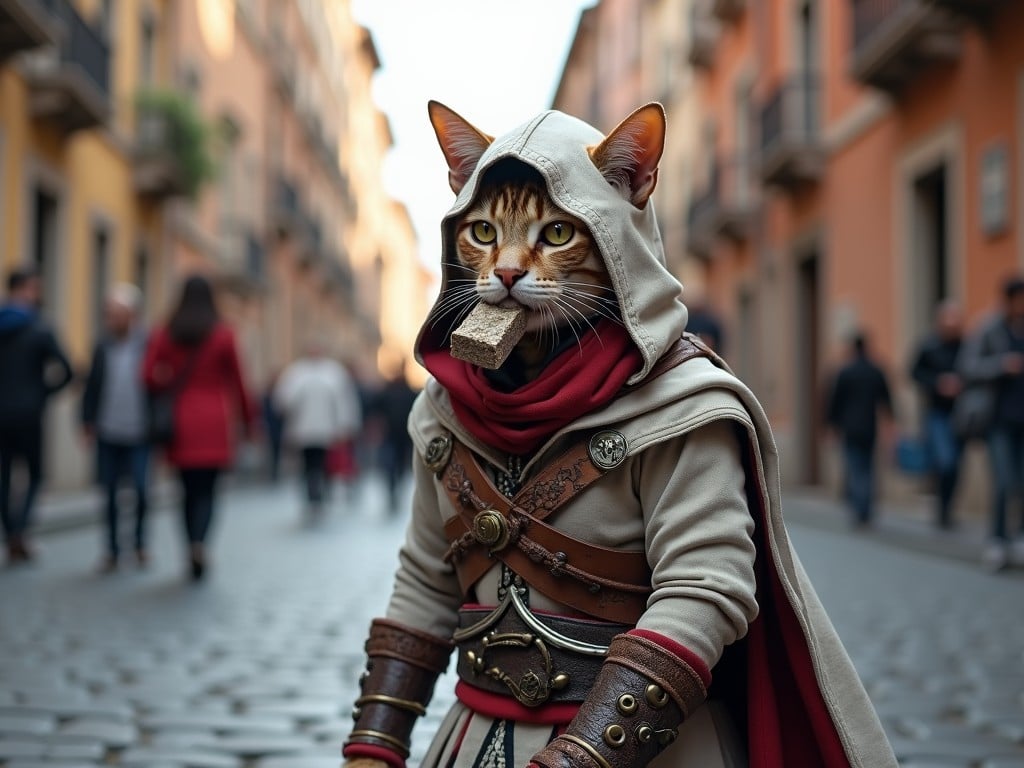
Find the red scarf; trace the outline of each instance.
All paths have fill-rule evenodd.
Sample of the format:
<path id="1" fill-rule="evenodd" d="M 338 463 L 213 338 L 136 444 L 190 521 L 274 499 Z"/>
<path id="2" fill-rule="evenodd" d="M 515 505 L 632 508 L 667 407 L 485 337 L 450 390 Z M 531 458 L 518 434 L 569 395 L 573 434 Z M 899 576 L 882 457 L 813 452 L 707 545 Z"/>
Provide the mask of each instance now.
<path id="1" fill-rule="evenodd" d="M 464 427 L 480 441 L 507 453 L 522 455 L 533 452 L 551 435 L 578 418 L 601 407 L 614 399 L 629 377 L 641 368 L 642 357 L 623 326 L 602 320 L 582 337 L 580 345 L 572 346 L 549 362 L 537 379 L 509 392 L 502 392 L 494 387 L 480 367 L 451 357 L 448 348 L 423 351 L 424 366 L 449 393 L 454 412 Z"/>

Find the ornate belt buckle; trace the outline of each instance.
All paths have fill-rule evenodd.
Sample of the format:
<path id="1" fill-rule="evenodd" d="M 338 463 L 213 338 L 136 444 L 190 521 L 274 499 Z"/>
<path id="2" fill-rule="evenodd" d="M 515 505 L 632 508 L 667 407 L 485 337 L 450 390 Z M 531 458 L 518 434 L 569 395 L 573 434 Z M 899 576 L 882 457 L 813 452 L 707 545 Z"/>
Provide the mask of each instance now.
<path id="1" fill-rule="evenodd" d="M 553 663 L 550 652 L 542 639 L 530 633 L 499 633 L 493 632 L 481 638 L 482 650 L 479 655 L 472 651 L 467 651 L 466 658 L 474 674 L 484 674 L 506 685 L 515 699 L 526 707 L 536 707 L 549 700 L 553 692 L 566 687 L 571 682 L 568 674 L 554 672 Z M 534 650 L 539 651 L 542 668 L 539 672 L 530 667 L 524 671 L 517 680 L 496 665 L 488 666 L 485 659 L 488 649 L 505 648 L 520 649 L 524 652 Z"/>
<path id="2" fill-rule="evenodd" d="M 488 548 L 489 552 L 495 552 L 500 550 L 508 544 L 510 537 L 507 519 L 498 511 L 491 508 L 476 513 L 472 525 L 472 532 L 477 541 Z"/>

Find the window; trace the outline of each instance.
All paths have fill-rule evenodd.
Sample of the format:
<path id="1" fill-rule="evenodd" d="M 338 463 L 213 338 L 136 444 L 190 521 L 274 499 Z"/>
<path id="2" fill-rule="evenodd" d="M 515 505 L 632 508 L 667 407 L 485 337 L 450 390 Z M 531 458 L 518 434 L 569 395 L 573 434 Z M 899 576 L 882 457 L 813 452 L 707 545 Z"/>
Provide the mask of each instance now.
<path id="1" fill-rule="evenodd" d="M 109 265 L 110 235 L 105 225 L 95 225 L 93 232 L 93 255 L 92 315 L 91 319 L 94 339 L 98 339 L 102 334 L 104 322 L 104 305 L 108 288 L 110 263 Z"/>
<path id="2" fill-rule="evenodd" d="M 143 14 L 141 25 L 140 55 L 141 79 L 142 84 L 147 86 L 152 84 L 155 79 L 155 71 L 156 21 L 148 12 Z"/>

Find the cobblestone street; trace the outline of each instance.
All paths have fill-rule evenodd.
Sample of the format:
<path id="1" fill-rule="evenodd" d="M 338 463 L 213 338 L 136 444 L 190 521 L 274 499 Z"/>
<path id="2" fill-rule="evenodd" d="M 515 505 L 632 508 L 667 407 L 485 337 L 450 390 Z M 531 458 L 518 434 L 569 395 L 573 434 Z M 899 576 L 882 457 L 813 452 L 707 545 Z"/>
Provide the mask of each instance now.
<path id="1" fill-rule="evenodd" d="M 362 660 L 361 645 L 369 619 L 383 609 L 405 520 L 385 513 L 382 491 L 371 484 L 346 505 L 340 499 L 319 527 L 303 526 L 293 489 L 237 489 L 228 494 L 213 537 L 211 577 L 198 588 L 185 582 L 176 515 L 156 514 L 152 528 L 154 564 L 142 573 L 129 564 L 113 576 L 92 575 L 99 557 L 100 531 L 86 528 L 39 537 L 40 562 L 31 568 L 0 572 L 0 764 L 6 768 L 80 768 L 109 764 L 140 768 L 329 768 L 336 765 Z M 903 763 L 911 767 L 1024 768 L 1024 578 L 990 576 L 970 566 L 906 551 L 852 535 L 795 527 L 792 538 L 863 675 Z M 435 705 L 417 730 L 416 755 L 421 753 L 450 697 L 450 686 L 442 680 Z"/>

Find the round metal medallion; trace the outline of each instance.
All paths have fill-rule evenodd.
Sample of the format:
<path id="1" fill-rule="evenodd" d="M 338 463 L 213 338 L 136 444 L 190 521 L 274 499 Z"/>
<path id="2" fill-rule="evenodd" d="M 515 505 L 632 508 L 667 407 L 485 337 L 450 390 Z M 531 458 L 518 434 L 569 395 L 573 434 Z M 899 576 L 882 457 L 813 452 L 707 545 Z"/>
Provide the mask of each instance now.
<path id="1" fill-rule="evenodd" d="M 596 434 L 591 438 L 588 448 L 589 456 L 594 465 L 605 470 L 612 469 L 620 465 L 626 459 L 627 445 L 624 436 L 616 430 L 605 430 Z"/>
<path id="2" fill-rule="evenodd" d="M 492 551 L 500 550 L 509 542 L 509 532 L 506 519 L 497 510 L 488 509 L 477 513 L 473 521 L 473 534 L 477 541 L 486 546 Z"/>
<path id="3" fill-rule="evenodd" d="M 443 470 L 447 464 L 451 454 L 452 448 L 452 438 L 450 434 L 446 433 L 432 439 L 428 445 L 424 457 L 424 463 L 430 471 L 437 473 Z"/>

